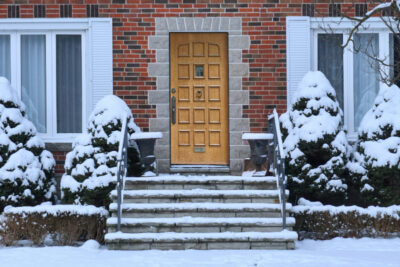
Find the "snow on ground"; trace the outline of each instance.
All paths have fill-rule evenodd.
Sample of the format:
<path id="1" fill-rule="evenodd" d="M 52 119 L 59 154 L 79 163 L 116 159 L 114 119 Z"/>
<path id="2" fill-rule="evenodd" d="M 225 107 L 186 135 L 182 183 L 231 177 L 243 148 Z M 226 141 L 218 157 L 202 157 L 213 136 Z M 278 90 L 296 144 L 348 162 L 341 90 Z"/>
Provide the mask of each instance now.
<path id="1" fill-rule="evenodd" d="M 0 258 L 1 266 L 13 267 L 18 266 L 42 267 L 53 266 L 63 267 L 96 266 L 115 266 L 122 267 L 126 266 L 145 267 L 165 266 L 182 267 L 200 267 L 207 266 L 224 267 L 285 266 L 322 266 L 326 267 L 333 266 L 399 266 L 400 256 L 400 238 L 394 239 L 374 239 L 368 238 L 358 239 L 348 239 L 338 238 L 328 241 L 318 241 L 308 240 L 296 242 L 296 250 L 290 251 L 235 250 L 231 251 L 224 250 L 216 251 L 198 251 L 194 250 L 180 251 L 110 251 L 103 247 L 99 248 L 92 240 L 80 247 L 54 247 L 32 248 L 28 247 L 18 248 L 0 248 Z"/>

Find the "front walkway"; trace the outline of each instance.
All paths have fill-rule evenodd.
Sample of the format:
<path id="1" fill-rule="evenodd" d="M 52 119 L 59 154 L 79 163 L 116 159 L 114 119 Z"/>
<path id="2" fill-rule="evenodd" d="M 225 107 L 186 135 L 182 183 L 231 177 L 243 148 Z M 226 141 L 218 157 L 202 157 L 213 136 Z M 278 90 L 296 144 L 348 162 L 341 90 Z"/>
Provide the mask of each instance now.
<path id="1" fill-rule="evenodd" d="M 375 239 L 365 238 L 357 240 L 338 238 L 330 241 L 315 241 L 309 240 L 296 242 L 296 249 L 283 251 L 273 250 L 269 251 L 261 250 L 229 250 L 218 250 L 200 251 L 196 250 L 176 251 L 111 251 L 103 247 L 99 249 L 93 248 L 61 247 L 27 248 L 0 248 L 0 266 L 15 267 L 25 266 L 36 267 L 48 267 L 52 266 L 65 267 L 95 266 L 96 267 L 108 266 L 129 267 L 133 266 L 138 267 L 168 266 L 179 267 L 207 267 L 211 266 L 220 267 L 291 266 L 301 267 L 320 266 L 354 266 L 398 266 L 400 259 L 400 238 L 392 239 Z"/>

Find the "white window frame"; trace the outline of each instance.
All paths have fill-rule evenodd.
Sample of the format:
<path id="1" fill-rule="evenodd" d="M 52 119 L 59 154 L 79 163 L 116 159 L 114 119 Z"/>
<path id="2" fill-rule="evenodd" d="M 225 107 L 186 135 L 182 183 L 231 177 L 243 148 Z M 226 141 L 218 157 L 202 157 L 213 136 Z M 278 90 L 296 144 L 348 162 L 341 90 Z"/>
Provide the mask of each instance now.
<path id="1" fill-rule="evenodd" d="M 354 87 L 353 74 L 353 44 L 351 41 L 348 46 L 344 51 L 343 56 L 343 79 L 344 115 L 344 124 L 348 132 L 348 136 L 349 140 L 354 141 L 357 137 L 357 133 L 354 128 Z M 355 23 L 346 19 L 336 18 L 311 18 L 311 42 L 310 46 L 311 50 L 311 70 L 318 70 L 318 34 L 334 33 L 343 34 L 343 41 L 347 40 L 349 35 L 349 31 Z M 379 34 L 379 58 L 385 59 L 386 63 L 389 63 L 389 36 L 390 32 L 383 23 L 380 18 L 372 18 L 356 33 L 375 33 Z M 384 83 L 380 82 L 380 87 L 381 89 Z"/>
<path id="2" fill-rule="evenodd" d="M 17 55 L 11 59 L 11 83 L 21 97 L 21 89 L 20 56 L 20 36 L 23 34 L 42 34 L 46 35 L 46 125 L 47 133 L 39 134 L 45 142 L 66 143 L 71 143 L 79 133 L 57 133 L 56 69 L 56 35 L 68 34 L 81 36 L 82 66 L 82 132 L 86 127 L 88 118 L 97 100 L 103 96 L 112 93 L 112 18 L 58 18 L 54 19 L 50 18 L 37 18 L 33 19 L 0 19 L 0 34 L 10 34 L 10 39 L 11 55 Z M 100 46 L 95 44 L 100 38 L 105 43 Z M 103 66 L 97 67 L 99 60 L 108 66 Z"/>

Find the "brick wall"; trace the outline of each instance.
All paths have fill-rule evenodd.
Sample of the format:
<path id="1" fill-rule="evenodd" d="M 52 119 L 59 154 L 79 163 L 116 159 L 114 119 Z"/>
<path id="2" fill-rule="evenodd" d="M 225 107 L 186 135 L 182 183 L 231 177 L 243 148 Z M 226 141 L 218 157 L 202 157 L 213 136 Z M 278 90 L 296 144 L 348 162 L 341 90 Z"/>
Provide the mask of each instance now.
<path id="1" fill-rule="evenodd" d="M 303 14 L 311 16 L 336 16 L 338 6 L 331 6 L 327 0 L 313 1 L 303 0 L 227 0 L 223 1 L 215 0 L 144 0 L 140 1 L 136 0 L 0 0 L 0 19 L 9 17 L 9 6 L 17 5 L 19 18 L 32 18 L 36 16 L 44 16 L 49 18 L 68 17 L 78 18 L 87 17 L 113 17 L 113 59 L 114 93 L 124 99 L 131 109 L 135 117 L 136 122 L 143 130 L 147 131 L 149 127 L 149 118 L 156 118 L 156 106 L 148 104 L 148 91 L 157 89 L 155 77 L 149 77 L 147 69 L 149 63 L 155 62 L 155 50 L 148 50 L 148 35 L 155 35 L 155 17 L 242 17 L 242 30 L 244 35 L 249 35 L 251 40 L 250 50 L 244 50 L 242 55 L 243 63 L 249 63 L 249 78 L 243 78 L 242 86 L 244 90 L 249 90 L 250 99 L 249 104 L 243 107 L 243 117 L 250 119 L 250 129 L 255 132 L 266 131 L 266 117 L 276 105 L 278 112 L 284 112 L 286 108 L 286 53 L 285 20 L 286 16 L 299 16 Z M 356 9 L 353 2 L 339 4 L 339 10 L 353 16 Z M 56 152 L 55 156 L 58 163 L 62 162 L 65 156 L 65 152 Z M 46 11 L 37 8 L 43 4 Z M 61 168 L 57 166 L 57 171 L 62 172 Z M 359 6 L 357 10 L 365 10 Z"/>

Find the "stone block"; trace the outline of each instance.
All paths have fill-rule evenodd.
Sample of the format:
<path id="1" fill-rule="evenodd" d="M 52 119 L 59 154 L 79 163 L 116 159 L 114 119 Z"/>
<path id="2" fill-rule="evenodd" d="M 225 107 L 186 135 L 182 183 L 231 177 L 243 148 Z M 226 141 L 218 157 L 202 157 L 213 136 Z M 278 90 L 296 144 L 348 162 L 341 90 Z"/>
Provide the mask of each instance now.
<path id="1" fill-rule="evenodd" d="M 169 76 L 169 64 L 165 63 L 149 63 L 148 66 L 148 72 L 149 76 L 153 77 L 162 76 Z"/>
<path id="2" fill-rule="evenodd" d="M 149 130 L 152 131 L 160 132 L 164 132 L 169 131 L 170 123 L 169 124 L 169 119 L 163 118 L 150 118 L 149 124 L 150 124 Z"/>
<path id="3" fill-rule="evenodd" d="M 156 83 L 157 89 L 158 90 L 169 90 L 170 83 L 169 82 L 169 76 L 158 76 L 157 79 Z M 169 66 L 168 67 L 169 69 Z"/>
<path id="4" fill-rule="evenodd" d="M 250 243 L 246 241 L 242 242 L 232 242 L 226 241 L 228 242 L 208 242 L 208 249 L 216 249 L 220 250 L 225 249 L 250 249 Z"/>
<path id="5" fill-rule="evenodd" d="M 176 19 L 177 23 L 178 31 L 181 32 L 185 32 L 186 30 L 186 26 L 184 18 L 178 18 Z"/>
<path id="6" fill-rule="evenodd" d="M 156 146 L 161 145 L 169 146 L 170 142 L 170 137 L 169 132 L 162 132 L 163 136 L 162 138 L 157 140 L 156 142 Z"/>
<path id="7" fill-rule="evenodd" d="M 230 140 L 230 144 L 231 146 L 234 145 L 243 145 L 242 136 L 242 132 L 230 132 L 229 135 Z"/>
<path id="8" fill-rule="evenodd" d="M 202 29 L 203 20 L 205 19 L 202 18 L 194 18 L 194 22 L 195 30 L 197 31 L 201 31 Z"/>
<path id="9" fill-rule="evenodd" d="M 216 32 L 220 31 L 220 20 L 222 20 L 218 17 L 214 17 L 212 20 L 211 29 L 211 31 L 216 31 Z"/>
<path id="10" fill-rule="evenodd" d="M 157 104 L 156 109 L 157 118 L 169 118 L 170 109 L 169 108 L 169 104 Z"/>
<path id="11" fill-rule="evenodd" d="M 156 31 L 168 31 L 168 27 L 166 18 L 156 18 L 155 21 Z"/>
<path id="12" fill-rule="evenodd" d="M 241 29 L 242 23 L 241 18 L 230 18 L 230 32 L 233 31 L 241 31 Z"/>
<path id="13" fill-rule="evenodd" d="M 249 73 L 249 65 L 246 63 L 240 63 L 236 64 L 229 64 L 229 76 L 232 77 L 236 76 L 237 77 L 248 77 Z"/>
<path id="14" fill-rule="evenodd" d="M 168 49 L 169 47 L 169 37 L 167 36 L 149 36 L 148 39 L 148 43 L 149 49 Z"/>
<path id="15" fill-rule="evenodd" d="M 193 31 L 191 32 L 195 31 L 195 22 L 193 18 L 185 18 L 186 30 L 189 31 Z"/>
<path id="16" fill-rule="evenodd" d="M 157 159 L 158 172 L 159 171 L 161 173 L 169 173 L 170 167 L 170 159 Z M 158 189 L 164 189 L 164 186 L 161 186 L 163 187 Z M 171 188 L 171 189 L 175 189 L 176 187 L 175 188 Z"/>
<path id="17" fill-rule="evenodd" d="M 167 90 L 152 90 L 148 92 L 148 98 L 149 104 L 163 104 L 168 105 L 169 103 L 169 91 Z"/>
<path id="18" fill-rule="evenodd" d="M 169 50 L 167 49 L 157 49 L 156 52 L 156 61 L 159 63 L 169 63 Z"/>
<path id="19" fill-rule="evenodd" d="M 176 18 L 167 18 L 168 30 L 170 32 L 178 31 L 177 21 Z"/>
<path id="20" fill-rule="evenodd" d="M 231 158 L 230 163 L 231 172 L 237 174 L 237 173 L 241 173 L 243 170 L 243 163 L 244 163 L 243 159 L 232 159 Z"/>
<path id="21" fill-rule="evenodd" d="M 240 104 L 244 105 L 249 104 L 249 91 L 233 90 L 229 92 L 229 103 L 234 104 Z M 230 107 L 231 109 L 231 106 Z"/>
<path id="22" fill-rule="evenodd" d="M 209 17 L 205 18 L 204 18 L 202 26 L 202 31 L 206 32 L 211 30 L 211 26 L 212 24 L 213 18 Z"/>
<path id="23" fill-rule="evenodd" d="M 222 31 L 229 31 L 230 18 L 224 17 L 222 17 L 220 21 L 220 25 L 219 30 Z"/>
<path id="24" fill-rule="evenodd" d="M 229 118 L 242 118 L 242 105 L 240 104 L 230 104 L 229 107 Z M 238 90 L 237 92 L 239 92 Z"/>
<path id="25" fill-rule="evenodd" d="M 250 47 L 250 37 L 246 35 L 236 35 L 234 36 L 230 36 L 229 39 L 229 48 L 232 49 L 249 49 Z"/>
<path id="26" fill-rule="evenodd" d="M 240 77 L 229 77 L 229 91 L 238 90 L 242 90 L 242 78 Z M 228 66 L 231 67 L 231 64 Z"/>
<path id="27" fill-rule="evenodd" d="M 236 146 L 230 146 L 230 154 L 232 159 L 242 159 L 244 160 L 245 158 L 250 156 L 250 150 L 249 146 L 243 145 L 238 145 Z"/>
<path id="28" fill-rule="evenodd" d="M 155 154 L 156 158 L 161 159 L 169 159 L 170 157 L 170 153 L 169 146 L 165 146 L 157 145 L 155 148 Z"/>
<path id="29" fill-rule="evenodd" d="M 233 50 L 234 49 L 229 49 L 229 63 L 242 63 L 242 50 L 237 49 Z"/>
<path id="30" fill-rule="evenodd" d="M 232 118 L 231 120 L 230 118 L 230 126 L 229 124 L 230 131 L 249 131 L 250 127 L 249 126 L 249 120 L 248 118 L 244 118 L 236 119 Z"/>

